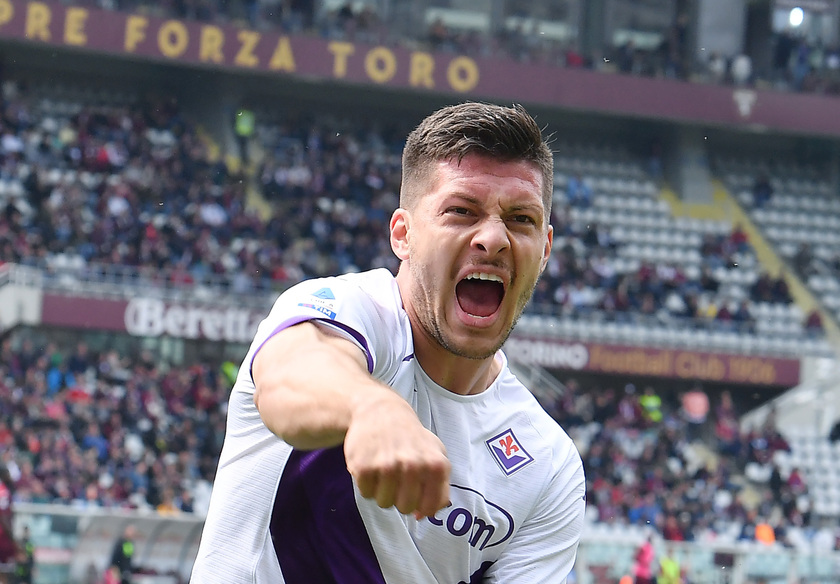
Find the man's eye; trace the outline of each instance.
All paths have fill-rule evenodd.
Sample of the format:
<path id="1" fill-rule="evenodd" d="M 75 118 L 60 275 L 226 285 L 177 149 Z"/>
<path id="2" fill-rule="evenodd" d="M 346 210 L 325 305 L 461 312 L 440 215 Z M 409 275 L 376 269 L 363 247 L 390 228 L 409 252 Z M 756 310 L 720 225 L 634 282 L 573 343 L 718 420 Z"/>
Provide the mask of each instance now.
<path id="1" fill-rule="evenodd" d="M 460 215 L 467 215 L 471 212 L 469 210 L 463 207 L 452 207 L 451 209 L 450 207 L 450 212 Z"/>
<path id="2" fill-rule="evenodd" d="M 512 218 L 514 222 L 519 223 L 536 224 L 536 221 L 531 216 L 527 215 L 516 215 Z"/>

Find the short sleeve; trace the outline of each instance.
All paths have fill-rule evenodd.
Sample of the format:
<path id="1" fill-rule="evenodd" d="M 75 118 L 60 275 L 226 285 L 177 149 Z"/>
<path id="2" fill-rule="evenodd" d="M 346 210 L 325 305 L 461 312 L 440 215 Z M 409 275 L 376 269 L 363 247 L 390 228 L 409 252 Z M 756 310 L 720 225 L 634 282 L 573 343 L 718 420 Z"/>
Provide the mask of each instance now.
<path id="1" fill-rule="evenodd" d="M 290 288 L 277 299 L 268 316 L 259 326 L 250 353 L 249 369 L 253 362 L 253 358 L 264 344 L 277 333 L 291 326 L 306 321 L 316 321 L 320 324 L 331 328 L 358 346 L 366 356 L 368 371 L 378 378 L 387 377 L 388 372 L 398 360 L 396 353 L 401 343 L 395 341 L 399 315 L 392 294 L 383 293 L 373 294 L 365 284 L 364 275 L 357 275 L 355 279 L 337 277 L 309 280 Z M 389 283 L 393 280 L 387 272 L 388 279 L 382 278 L 383 283 Z"/>

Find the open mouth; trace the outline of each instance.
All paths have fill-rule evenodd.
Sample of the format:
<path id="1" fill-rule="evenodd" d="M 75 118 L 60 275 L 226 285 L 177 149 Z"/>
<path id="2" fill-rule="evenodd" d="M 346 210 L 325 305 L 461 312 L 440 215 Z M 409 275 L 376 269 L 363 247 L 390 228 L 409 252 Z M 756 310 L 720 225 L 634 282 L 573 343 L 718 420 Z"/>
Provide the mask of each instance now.
<path id="1" fill-rule="evenodd" d="M 484 318 L 492 315 L 499 309 L 505 292 L 502 279 L 498 276 L 480 272 L 473 272 L 459 282 L 455 289 L 457 301 L 464 312 L 472 316 Z"/>

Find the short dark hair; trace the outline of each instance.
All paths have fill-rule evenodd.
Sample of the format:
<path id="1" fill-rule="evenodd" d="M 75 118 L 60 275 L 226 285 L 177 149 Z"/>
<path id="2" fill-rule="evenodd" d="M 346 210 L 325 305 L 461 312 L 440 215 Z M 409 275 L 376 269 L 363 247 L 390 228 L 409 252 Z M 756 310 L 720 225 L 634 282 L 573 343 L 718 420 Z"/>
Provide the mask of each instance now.
<path id="1" fill-rule="evenodd" d="M 522 161 L 531 162 L 539 168 L 543 179 L 543 202 L 546 213 L 546 224 L 550 217 L 553 189 L 553 155 L 536 121 L 521 105 L 505 106 L 474 102 L 467 102 L 442 108 L 428 116 L 408 135 L 402 157 L 402 181 L 400 197 L 400 205 L 405 208 L 413 204 L 417 194 L 412 187 L 428 179 L 432 163 L 453 159 L 459 162 L 468 154 L 484 155 L 504 161 Z"/>

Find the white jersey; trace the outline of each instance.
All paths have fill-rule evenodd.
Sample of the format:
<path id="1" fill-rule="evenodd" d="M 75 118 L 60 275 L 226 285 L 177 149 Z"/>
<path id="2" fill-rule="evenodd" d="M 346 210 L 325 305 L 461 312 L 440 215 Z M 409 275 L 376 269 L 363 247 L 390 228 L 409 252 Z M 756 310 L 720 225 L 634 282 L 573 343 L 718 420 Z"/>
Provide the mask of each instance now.
<path id="1" fill-rule="evenodd" d="M 307 281 L 282 294 L 260 327 L 242 366 L 231 396 L 226 437 L 191 582 L 235 584 L 393 584 L 562 583 L 572 568 L 583 521 L 585 502 L 584 476 L 581 459 L 572 441 L 509 370 L 502 351 L 496 357 L 504 362 L 501 373 L 484 393 L 467 396 L 457 395 L 433 383 L 414 358 L 411 330 L 394 277 L 384 269 L 359 274 Z M 451 463 L 451 505 L 432 517 L 419 520 L 361 497 L 346 468 L 342 447 L 298 452 L 266 429 L 253 403 L 254 386 L 250 369 L 255 354 L 272 335 L 291 325 L 316 318 L 342 331 L 366 353 L 370 374 L 389 385 L 413 406 L 423 424 L 442 440 Z"/>

